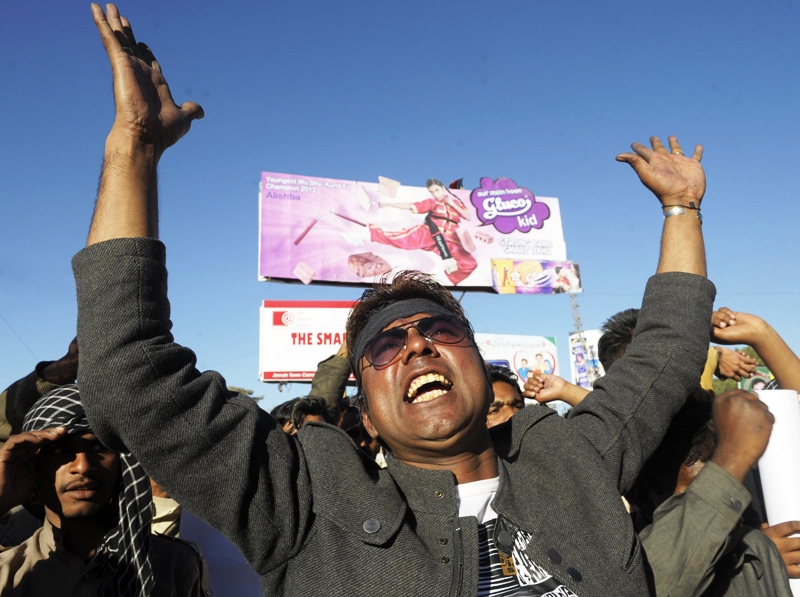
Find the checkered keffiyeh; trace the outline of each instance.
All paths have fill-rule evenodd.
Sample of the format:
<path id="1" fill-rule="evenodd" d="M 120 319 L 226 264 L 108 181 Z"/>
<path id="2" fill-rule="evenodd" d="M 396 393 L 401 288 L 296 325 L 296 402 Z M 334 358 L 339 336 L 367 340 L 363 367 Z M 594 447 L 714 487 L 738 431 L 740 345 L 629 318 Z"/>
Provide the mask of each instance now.
<path id="1" fill-rule="evenodd" d="M 121 478 L 118 499 L 118 524 L 106 533 L 102 547 L 97 550 L 95 558 L 103 558 L 115 572 L 102 588 L 101 596 L 145 597 L 150 595 L 154 586 L 154 577 L 150 557 L 150 529 L 152 517 L 152 499 L 149 480 L 140 464 L 131 454 L 120 454 Z M 69 384 L 58 388 L 46 394 L 31 408 L 23 423 L 23 431 L 34 431 L 61 426 L 65 427 L 69 435 L 92 432 L 81 402 L 77 385 Z"/>

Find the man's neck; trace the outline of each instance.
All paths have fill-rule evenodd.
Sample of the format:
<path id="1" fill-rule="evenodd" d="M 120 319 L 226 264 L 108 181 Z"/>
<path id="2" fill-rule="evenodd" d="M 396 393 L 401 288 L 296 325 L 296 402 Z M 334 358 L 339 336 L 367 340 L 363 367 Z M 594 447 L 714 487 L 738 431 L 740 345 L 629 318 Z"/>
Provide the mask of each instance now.
<path id="1" fill-rule="evenodd" d="M 457 485 L 497 477 L 499 474 L 496 454 L 490 441 L 483 449 L 468 452 L 464 452 L 451 456 L 438 455 L 434 458 L 418 457 L 413 456 L 397 457 L 399 461 L 411 466 L 431 470 L 449 470 L 455 475 Z"/>
<path id="2" fill-rule="evenodd" d="M 46 514 L 49 521 L 56 528 L 60 529 L 61 535 L 61 542 L 65 549 L 80 557 L 83 561 L 87 562 L 94 556 L 97 549 L 103 542 L 105 535 L 110 528 L 109 515 L 101 515 L 81 518 L 63 519 L 58 515 L 48 510 Z"/>

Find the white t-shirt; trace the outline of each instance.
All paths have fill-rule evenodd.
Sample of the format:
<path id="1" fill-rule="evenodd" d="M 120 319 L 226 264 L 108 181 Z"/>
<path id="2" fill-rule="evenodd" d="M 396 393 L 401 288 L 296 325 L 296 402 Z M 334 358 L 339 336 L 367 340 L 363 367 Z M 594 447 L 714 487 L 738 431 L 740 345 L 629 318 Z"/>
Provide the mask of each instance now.
<path id="1" fill-rule="evenodd" d="M 491 507 L 490 502 L 495 497 L 499 482 L 499 476 L 494 478 L 482 480 L 456 485 L 456 497 L 459 513 L 459 517 L 474 516 L 477 518 L 479 524 L 495 519 L 497 515 Z"/>

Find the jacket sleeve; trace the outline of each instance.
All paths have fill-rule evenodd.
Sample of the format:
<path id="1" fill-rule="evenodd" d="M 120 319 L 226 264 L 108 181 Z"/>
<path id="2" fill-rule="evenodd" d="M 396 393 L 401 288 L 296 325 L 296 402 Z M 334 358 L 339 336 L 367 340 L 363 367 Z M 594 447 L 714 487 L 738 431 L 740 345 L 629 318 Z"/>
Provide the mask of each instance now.
<path id="1" fill-rule="evenodd" d="M 175 343 L 171 333 L 164 245 L 152 238 L 110 240 L 84 249 L 72 259 L 78 296 L 78 338 L 81 356 L 78 379 L 81 398 L 95 434 L 112 450 L 133 453 L 152 477 L 179 503 L 230 537 L 257 573 L 265 574 L 297 553 L 309 526 L 311 494 L 305 461 L 297 441 L 283 433 L 278 425 L 248 397 L 228 391 L 224 379 L 216 372 L 198 372 L 194 352 Z"/>
<path id="2" fill-rule="evenodd" d="M 320 362 L 312 380 L 309 396 L 322 399 L 329 410 L 337 411 L 344 395 L 346 384 L 351 372 L 348 359 L 335 354 Z"/>
<path id="3" fill-rule="evenodd" d="M 640 538 L 653 574 L 657 597 L 698 597 L 704 594 L 714 579 L 715 566 L 726 551 L 730 538 L 751 498 L 749 491 L 723 468 L 709 461 L 684 493 L 670 497 L 655 510 L 653 523 L 640 532 Z"/>
<path id="4" fill-rule="evenodd" d="M 609 471 L 617 480 L 620 493 L 624 494 L 631 486 L 643 464 L 660 442 L 672 418 L 682 405 L 690 390 L 698 385 L 707 356 L 712 309 L 715 292 L 714 285 L 702 276 L 677 272 L 654 275 L 648 282 L 633 339 L 625 354 L 610 367 L 605 376 L 595 382 L 594 389 L 569 415 L 570 423 L 587 438 L 604 460 Z"/>

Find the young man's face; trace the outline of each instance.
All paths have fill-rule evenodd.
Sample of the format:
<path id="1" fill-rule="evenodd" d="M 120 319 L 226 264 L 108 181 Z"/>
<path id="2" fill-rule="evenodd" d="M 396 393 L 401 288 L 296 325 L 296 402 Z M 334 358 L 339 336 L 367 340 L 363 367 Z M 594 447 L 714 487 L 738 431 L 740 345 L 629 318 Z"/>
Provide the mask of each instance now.
<path id="1" fill-rule="evenodd" d="M 408 328 L 406 346 L 389 365 L 376 370 L 364 357 L 361 362 L 363 387 L 367 406 L 364 413 L 364 425 L 372 437 L 380 437 L 399 460 L 418 461 L 462 453 L 474 446 L 486 429 L 486 416 L 492 395 L 486 376 L 483 362 L 476 347 L 465 337 L 460 343 L 451 345 L 438 344 L 427 339 L 413 327 Z M 423 313 L 399 319 L 384 328 L 389 329 L 416 322 L 429 316 Z"/>
<path id="2" fill-rule="evenodd" d="M 37 458 L 36 467 L 36 483 L 38 491 L 47 510 L 61 519 L 88 517 L 105 513 L 117 494 L 120 478 L 120 468 L 119 455 L 103 446 L 92 433 L 86 433 L 82 435 L 73 435 L 46 447 Z"/>
<path id="3" fill-rule="evenodd" d="M 513 387 L 504 381 L 493 381 L 492 386 L 494 395 L 494 399 L 490 406 L 487 418 L 487 427 L 491 427 L 503 423 L 525 406 L 524 400 L 520 395 L 517 389 Z"/>

